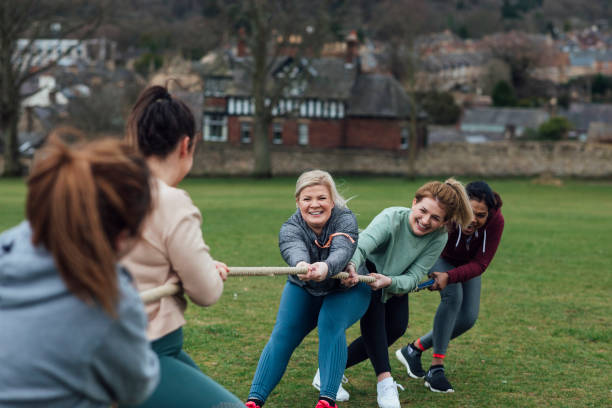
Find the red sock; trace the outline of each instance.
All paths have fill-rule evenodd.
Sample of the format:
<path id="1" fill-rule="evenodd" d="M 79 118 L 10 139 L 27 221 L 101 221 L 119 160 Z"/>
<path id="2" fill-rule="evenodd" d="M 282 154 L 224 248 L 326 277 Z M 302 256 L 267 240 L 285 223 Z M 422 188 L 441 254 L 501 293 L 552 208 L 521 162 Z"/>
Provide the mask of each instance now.
<path id="1" fill-rule="evenodd" d="M 438 358 L 443 360 L 445 358 L 445 354 L 440 354 L 434 353 L 433 356 L 434 358 Z"/>
<path id="2" fill-rule="evenodd" d="M 425 351 L 425 349 L 422 345 L 420 339 L 420 338 L 418 339 L 413 343 L 415 346 L 416 347 L 422 352 L 423 351 Z"/>

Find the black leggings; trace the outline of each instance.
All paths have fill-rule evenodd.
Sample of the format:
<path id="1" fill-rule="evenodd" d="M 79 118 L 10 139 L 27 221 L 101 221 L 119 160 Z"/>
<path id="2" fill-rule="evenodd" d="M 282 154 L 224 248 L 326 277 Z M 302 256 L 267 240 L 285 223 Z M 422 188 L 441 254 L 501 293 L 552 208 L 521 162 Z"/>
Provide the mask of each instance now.
<path id="1" fill-rule="evenodd" d="M 404 334 L 408 325 L 409 308 L 408 301 L 408 295 L 394 296 L 385 303 L 381 302 L 382 290 L 375 290 L 372 294 L 368 309 L 360 321 L 361 336 L 352 342 L 348 348 L 347 368 L 359 363 L 369 357 L 377 376 L 382 373 L 391 371 L 388 352 L 388 347 Z"/>

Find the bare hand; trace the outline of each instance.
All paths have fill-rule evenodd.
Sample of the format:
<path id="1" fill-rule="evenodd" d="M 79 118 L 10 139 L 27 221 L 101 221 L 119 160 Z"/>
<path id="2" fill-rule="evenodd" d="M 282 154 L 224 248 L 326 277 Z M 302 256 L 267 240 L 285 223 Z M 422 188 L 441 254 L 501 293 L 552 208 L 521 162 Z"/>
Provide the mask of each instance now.
<path id="1" fill-rule="evenodd" d="M 359 276 L 356 271 L 355 266 L 353 263 L 349 263 L 346 268 L 345 270 L 349 275 L 347 278 L 341 279 L 341 284 L 349 288 L 355 286 L 359 281 L 358 276 Z"/>
<path id="2" fill-rule="evenodd" d="M 222 281 L 226 281 L 227 277 L 229 273 L 229 269 L 227 265 L 225 263 L 218 261 L 214 261 L 216 269 L 220 276 L 222 280 Z"/>
<path id="3" fill-rule="evenodd" d="M 298 267 L 308 267 L 308 272 L 305 274 L 301 274 L 297 275 L 300 280 L 305 281 L 313 281 L 320 282 L 326 279 L 328 272 L 328 265 L 324 262 L 316 262 L 312 264 L 308 264 L 302 261 L 295 266 Z"/>
<path id="4" fill-rule="evenodd" d="M 430 287 L 430 290 L 437 290 L 439 291 L 444 289 L 448 284 L 449 276 L 448 278 L 448 273 L 444 272 L 434 272 L 430 274 L 431 278 L 435 279 L 435 280 L 434 284 Z"/>
<path id="5" fill-rule="evenodd" d="M 370 273 L 369 276 L 373 277 L 376 279 L 374 282 L 368 283 L 370 287 L 374 290 L 377 290 L 390 286 L 392 282 L 390 278 L 384 275 L 376 273 Z"/>

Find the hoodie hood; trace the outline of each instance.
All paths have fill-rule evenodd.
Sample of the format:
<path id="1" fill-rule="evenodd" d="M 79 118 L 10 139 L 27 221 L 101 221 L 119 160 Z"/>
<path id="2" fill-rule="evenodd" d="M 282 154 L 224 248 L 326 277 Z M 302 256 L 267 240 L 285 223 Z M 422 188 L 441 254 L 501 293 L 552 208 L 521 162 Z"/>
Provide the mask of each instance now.
<path id="1" fill-rule="evenodd" d="M 501 208 L 503 204 L 502 200 L 498 193 L 494 192 L 495 199 L 497 204 L 497 208 L 490 208 L 488 218 L 484 225 L 480 228 L 474 232 L 473 236 L 477 241 L 482 235 L 481 246 L 482 253 L 486 253 L 487 227 L 492 223 L 498 223 L 501 216 Z M 457 225 L 458 231 L 457 238 L 455 243 L 455 247 L 458 247 L 460 243 L 462 238 L 469 242 L 472 238 L 471 236 L 466 238 L 462 233 L 462 229 L 460 225 Z"/>
<path id="2" fill-rule="evenodd" d="M 0 235 L 0 308 L 8 308 L 19 307 L 36 303 L 45 303 L 52 298 L 69 295 L 67 288 L 59 275 L 52 256 L 43 246 L 33 246 L 32 241 L 32 231 L 29 223 L 25 221 Z"/>

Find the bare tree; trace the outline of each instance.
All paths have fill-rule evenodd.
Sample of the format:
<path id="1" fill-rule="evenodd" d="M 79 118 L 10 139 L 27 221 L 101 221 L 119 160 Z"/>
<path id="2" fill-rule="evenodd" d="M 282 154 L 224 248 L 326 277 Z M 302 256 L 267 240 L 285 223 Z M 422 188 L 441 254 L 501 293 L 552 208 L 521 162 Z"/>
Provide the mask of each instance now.
<path id="1" fill-rule="evenodd" d="M 38 53 L 35 47 L 35 40 L 41 38 L 68 38 L 81 39 L 92 34 L 103 18 L 103 12 L 110 0 L 100 0 L 96 2 L 84 0 L 1 0 L 0 5 L 0 137 L 4 144 L 4 176 L 21 175 L 22 169 L 19 161 L 18 140 L 18 124 L 21 112 L 21 101 L 35 92 L 28 94 L 21 94 L 22 86 L 26 81 L 56 65 L 59 60 L 70 53 L 77 44 L 63 50 L 58 55 L 56 59 L 41 62 L 36 58 Z"/>
<path id="2" fill-rule="evenodd" d="M 521 32 L 511 31 L 511 32 L 489 36 L 485 39 L 492 56 L 504 62 L 508 65 L 510 72 L 510 78 L 513 86 L 518 89 L 524 87 L 527 83 L 533 69 L 541 65 L 551 55 L 552 47 L 547 44 L 545 39 L 541 36 L 537 36 Z"/>
<path id="3" fill-rule="evenodd" d="M 324 0 L 300 1 L 290 1 L 249 0 L 232 2 L 227 8 L 235 34 L 240 34 L 239 41 L 244 42 L 249 58 L 244 67 L 249 71 L 255 108 L 253 133 L 255 164 L 254 177 L 271 177 L 269 130 L 273 119 L 272 110 L 291 84 L 308 76 L 308 59 L 316 56 L 329 34 L 329 17 L 326 4 Z"/>
<path id="4" fill-rule="evenodd" d="M 432 11 L 425 1 L 417 0 L 381 0 L 375 9 L 375 13 L 379 18 L 373 20 L 371 28 L 377 38 L 385 41 L 389 44 L 390 54 L 390 69 L 393 76 L 399 80 L 406 89 L 411 101 L 409 155 L 409 167 L 407 172 L 409 177 L 414 177 L 416 173 L 415 165 L 417 152 L 419 148 L 418 139 L 419 130 L 418 117 L 421 110 L 416 95 L 419 88 L 417 72 L 419 71 L 420 61 L 414 46 L 415 39 L 418 35 L 436 29 L 428 23 L 431 21 Z"/>

